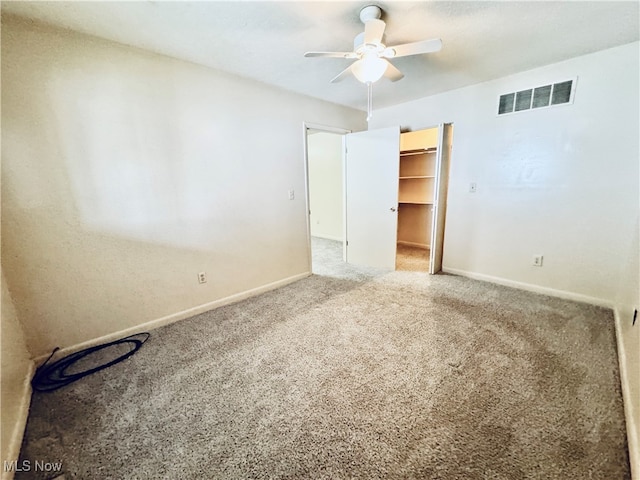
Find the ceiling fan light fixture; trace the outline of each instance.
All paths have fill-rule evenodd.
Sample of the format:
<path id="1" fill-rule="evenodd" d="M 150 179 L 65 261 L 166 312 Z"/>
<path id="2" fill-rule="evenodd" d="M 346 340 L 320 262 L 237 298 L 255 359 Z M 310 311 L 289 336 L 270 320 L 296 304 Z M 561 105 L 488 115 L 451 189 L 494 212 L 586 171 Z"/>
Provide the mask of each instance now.
<path id="1" fill-rule="evenodd" d="M 375 54 L 365 54 L 362 58 L 354 63 L 352 67 L 352 72 L 361 83 L 372 83 L 378 81 L 383 75 L 387 68 L 387 62 Z"/>

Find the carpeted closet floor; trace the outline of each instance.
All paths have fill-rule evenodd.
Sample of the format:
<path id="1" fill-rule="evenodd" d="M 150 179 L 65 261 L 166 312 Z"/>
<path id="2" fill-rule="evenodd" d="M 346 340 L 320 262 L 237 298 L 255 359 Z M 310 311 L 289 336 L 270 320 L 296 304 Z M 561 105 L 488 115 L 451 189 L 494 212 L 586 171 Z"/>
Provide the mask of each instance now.
<path id="1" fill-rule="evenodd" d="M 397 245 L 396 266 L 396 270 L 407 271 L 429 272 L 430 256 L 430 249 L 421 248 L 399 244 Z"/>
<path id="2" fill-rule="evenodd" d="M 405 478 L 442 479 L 630 479 L 612 313 L 604 309 L 448 275 L 431 276 L 420 272 L 380 272 L 343 265 L 336 242 L 314 240 L 314 275 L 289 286 L 158 329 L 140 351 L 128 360 L 55 392 L 34 394 L 20 461 L 62 462 L 65 479 L 218 479 L 235 478 L 340 479 Z M 21 472 L 15 478 L 54 478 L 55 473 Z"/>

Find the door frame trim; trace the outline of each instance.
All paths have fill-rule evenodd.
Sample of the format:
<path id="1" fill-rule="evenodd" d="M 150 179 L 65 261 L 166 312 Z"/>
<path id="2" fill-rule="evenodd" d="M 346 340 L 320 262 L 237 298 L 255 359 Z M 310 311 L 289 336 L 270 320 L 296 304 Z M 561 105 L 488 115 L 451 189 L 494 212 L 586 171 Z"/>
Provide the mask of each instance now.
<path id="1" fill-rule="evenodd" d="M 342 169 L 343 183 L 342 187 L 343 209 L 343 233 L 342 237 L 343 251 L 343 261 L 346 261 L 346 177 L 346 152 L 345 135 L 351 133 L 352 130 L 304 121 L 303 122 L 303 154 L 305 185 L 305 199 L 306 213 L 307 239 L 308 271 L 312 273 L 312 260 L 310 218 L 309 176 L 308 141 L 308 131 L 311 129 L 323 132 L 342 135 Z"/>

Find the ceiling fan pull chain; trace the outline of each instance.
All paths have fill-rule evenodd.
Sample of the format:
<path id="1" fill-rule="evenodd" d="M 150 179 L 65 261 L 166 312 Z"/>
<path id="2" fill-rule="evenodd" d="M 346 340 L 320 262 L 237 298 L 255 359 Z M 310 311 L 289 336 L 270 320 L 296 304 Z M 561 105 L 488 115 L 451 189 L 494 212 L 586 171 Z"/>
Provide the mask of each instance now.
<path id="1" fill-rule="evenodd" d="M 367 121 L 371 120 L 372 114 L 372 89 L 373 83 L 371 82 L 367 82 L 367 89 L 368 93 L 367 104 Z"/>

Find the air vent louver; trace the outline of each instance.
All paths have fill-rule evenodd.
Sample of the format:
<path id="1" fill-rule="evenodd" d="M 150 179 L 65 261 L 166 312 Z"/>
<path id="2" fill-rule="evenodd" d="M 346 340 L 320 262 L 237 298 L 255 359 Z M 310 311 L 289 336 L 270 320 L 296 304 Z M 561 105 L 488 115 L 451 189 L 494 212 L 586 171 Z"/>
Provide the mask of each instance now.
<path id="1" fill-rule="evenodd" d="M 557 83 L 553 85 L 553 91 L 551 104 L 555 105 L 567 103 L 570 101 L 571 95 L 572 85 L 573 81 L 565 81 L 567 82 Z"/>
<path id="2" fill-rule="evenodd" d="M 514 108 L 514 104 L 515 94 L 511 93 L 512 94 L 505 94 L 500 97 L 499 106 L 499 114 L 507 113 L 512 112 Z"/>
<path id="3" fill-rule="evenodd" d="M 520 91 L 516 93 L 516 100 L 515 111 L 520 111 L 529 109 L 531 106 L 532 90 L 523 90 L 525 91 Z"/>
<path id="4" fill-rule="evenodd" d="M 547 86 L 539 87 L 534 89 L 534 92 L 532 108 L 537 108 L 549 106 L 550 102 L 552 86 L 548 84 Z"/>
<path id="5" fill-rule="evenodd" d="M 568 80 L 551 85 L 547 85 L 519 91 L 514 93 L 503 94 L 499 97 L 498 114 L 502 115 L 531 109 L 535 109 L 564 104 L 572 103 L 574 90 L 575 80 Z"/>

